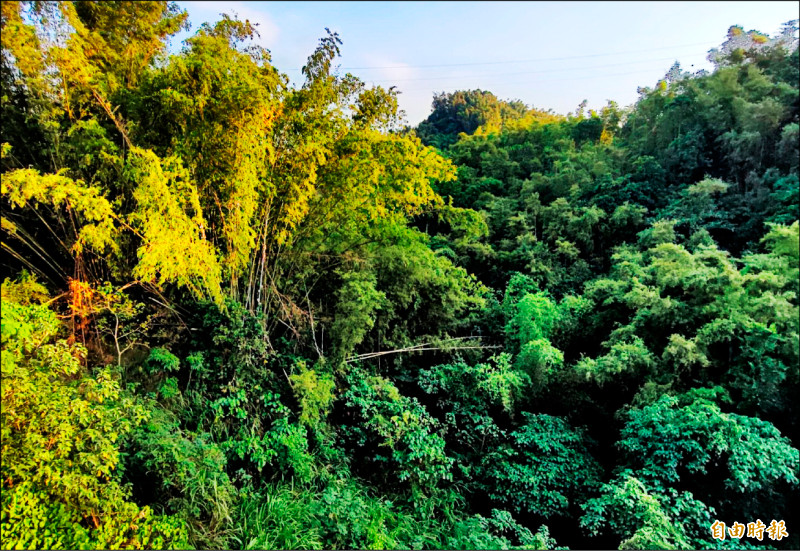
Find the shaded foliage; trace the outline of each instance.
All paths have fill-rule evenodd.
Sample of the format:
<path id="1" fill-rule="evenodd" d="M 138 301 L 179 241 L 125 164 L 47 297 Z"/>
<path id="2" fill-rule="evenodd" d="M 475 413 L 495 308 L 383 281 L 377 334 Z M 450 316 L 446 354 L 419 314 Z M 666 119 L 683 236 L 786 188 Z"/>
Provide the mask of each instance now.
<path id="1" fill-rule="evenodd" d="M 747 539 L 718 541 L 709 532 L 714 520 L 794 519 L 798 510 L 800 225 L 798 218 L 798 75 L 796 22 L 788 23 L 778 38 L 732 26 L 726 42 L 710 53 L 716 71 L 689 75 L 676 64 L 653 88 L 642 88 L 636 105 L 558 115 L 476 90 L 435 95 L 431 115 L 415 129 L 402 128 L 397 94 L 334 70 L 343 40 L 327 28 L 294 86 L 272 66 L 270 52 L 256 45 L 257 25 L 228 15 L 200 27 L 176 54 L 167 55 L 167 41 L 187 24 L 187 14 L 171 2 L 2 2 L 2 161 L 2 392 L 2 546 L 12 548 L 546 549 L 558 546 L 639 549 L 754 547 Z M 791 527 L 789 537 L 769 545 L 797 549 L 799 536 Z"/>

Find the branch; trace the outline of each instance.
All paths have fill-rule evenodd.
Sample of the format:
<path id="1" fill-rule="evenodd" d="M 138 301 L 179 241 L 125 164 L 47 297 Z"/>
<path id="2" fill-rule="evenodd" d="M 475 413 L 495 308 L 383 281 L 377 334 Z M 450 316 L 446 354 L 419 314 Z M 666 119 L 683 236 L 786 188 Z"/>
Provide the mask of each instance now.
<path id="1" fill-rule="evenodd" d="M 435 346 L 435 343 L 423 343 L 413 346 L 392 350 L 367 353 L 350 357 L 345 360 L 346 364 L 358 361 L 367 360 L 386 355 L 411 352 L 436 351 L 464 350 L 479 349 L 496 349 L 502 347 L 498 345 L 459 346 L 452 347 L 450 346 Z M 479 339 L 479 337 L 469 336 L 467 337 L 461 337 L 446 339 L 441 342 L 445 342 L 459 341 L 469 339 Z"/>

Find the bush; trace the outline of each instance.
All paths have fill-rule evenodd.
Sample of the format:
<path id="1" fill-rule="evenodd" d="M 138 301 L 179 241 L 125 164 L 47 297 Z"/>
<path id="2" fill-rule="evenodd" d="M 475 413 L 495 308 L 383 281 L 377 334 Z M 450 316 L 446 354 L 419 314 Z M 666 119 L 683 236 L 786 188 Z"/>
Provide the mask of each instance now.
<path id="1" fill-rule="evenodd" d="M 29 280 L 15 283 L 6 280 L 2 287 L 2 386 L 3 390 L 2 427 L 3 456 L 2 467 L 2 548 L 179 548 L 185 545 L 187 533 L 184 523 L 176 518 L 154 516 L 148 507 L 140 508 L 130 500 L 130 491 L 121 483 L 119 442 L 150 415 L 144 406 L 122 391 L 109 369 L 98 369 L 94 375 L 82 365 L 86 352 L 82 346 L 54 339 L 59 327 L 54 313 L 40 303 L 46 296 L 42 287 Z"/>

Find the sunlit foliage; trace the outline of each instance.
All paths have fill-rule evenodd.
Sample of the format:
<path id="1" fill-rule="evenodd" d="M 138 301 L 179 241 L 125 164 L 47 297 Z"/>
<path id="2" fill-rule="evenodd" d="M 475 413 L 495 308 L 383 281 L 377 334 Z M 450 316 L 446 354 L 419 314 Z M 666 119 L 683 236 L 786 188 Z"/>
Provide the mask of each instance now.
<path id="1" fill-rule="evenodd" d="M 476 90 L 435 95 L 430 116 L 415 129 L 405 127 L 395 90 L 372 86 L 336 68 L 343 40 L 326 29 L 294 85 L 272 65 L 270 52 L 258 46 L 258 25 L 229 14 L 201 26 L 177 49 L 167 49 L 169 39 L 188 26 L 188 13 L 169 2 L 2 2 L 0 201 L 2 205 L 2 548 L 392 549 L 706 548 L 755 547 L 746 539 L 715 541 L 709 529 L 714 520 L 794 519 L 797 515 L 800 382 L 800 223 L 798 219 L 798 56 L 795 21 L 778 38 L 732 26 L 725 44 L 711 52 L 714 72 L 690 74 L 677 64 L 632 106 L 587 111 L 585 102 L 565 117 Z M 770 546 L 797 549 L 798 533 L 789 525 L 790 536 Z"/>

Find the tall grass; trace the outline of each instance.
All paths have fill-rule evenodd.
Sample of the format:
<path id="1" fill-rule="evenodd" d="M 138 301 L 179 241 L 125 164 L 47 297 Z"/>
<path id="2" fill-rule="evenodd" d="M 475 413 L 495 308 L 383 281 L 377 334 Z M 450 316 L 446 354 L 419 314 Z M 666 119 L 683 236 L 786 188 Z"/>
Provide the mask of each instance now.
<path id="1" fill-rule="evenodd" d="M 281 484 L 276 486 L 269 486 L 261 491 L 244 492 L 234 520 L 235 531 L 231 538 L 234 547 L 247 550 L 254 549 L 325 549 L 314 512 L 315 495 L 311 491 L 286 484 Z"/>
<path id="2" fill-rule="evenodd" d="M 244 549 L 428 549 L 446 546 L 447 536 L 453 527 L 451 522 L 429 508 L 411 509 L 381 497 L 373 496 L 365 486 L 351 479 L 331 481 L 321 490 L 285 483 L 267 485 L 257 491 L 243 491 L 241 500 L 234 516 L 234 528 L 229 540 L 228 547 Z"/>

